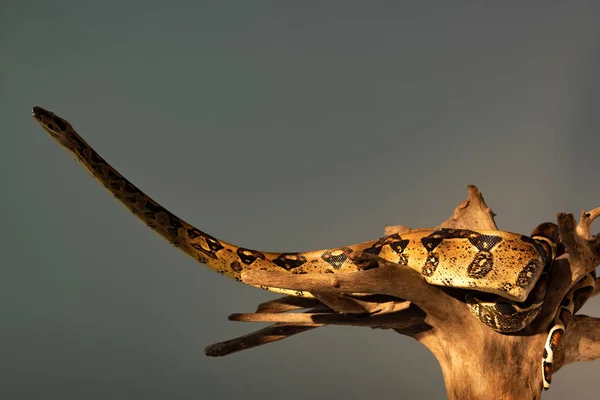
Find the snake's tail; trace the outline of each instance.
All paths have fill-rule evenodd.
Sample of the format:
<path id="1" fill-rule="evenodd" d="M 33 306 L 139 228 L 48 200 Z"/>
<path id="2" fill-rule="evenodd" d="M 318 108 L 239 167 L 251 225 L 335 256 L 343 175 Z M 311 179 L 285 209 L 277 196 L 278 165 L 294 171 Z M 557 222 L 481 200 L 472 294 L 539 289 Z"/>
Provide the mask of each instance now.
<path id="1" fill-rule="evenodd" d="M 301 265 L 310 263 L 315 272 L 324 272 L 341 263 L 349 270 L 355 266 L 348 256 L 350 248 L 324 250 L 316 252 L 296 253 L 268 253 L 239 247 L 217 239 L 186 222 L 169 211 L 147 195 L 122 175 L 99 155 L 72 127 L 69 122 L 40 107 L 35 107 L 32 112 L 35 120 L 56 140 L 67 150 L 122 204 L 149 227 L 178 248 L 215 271 L 240 281 L 242 270 L 254 269 L 291 270 Z M 265 287 L 263 288 L 280 293 L 299 295 L 296 291 Z M 352 246 L 353 249 L 365 248 L 375 241 Z"/>

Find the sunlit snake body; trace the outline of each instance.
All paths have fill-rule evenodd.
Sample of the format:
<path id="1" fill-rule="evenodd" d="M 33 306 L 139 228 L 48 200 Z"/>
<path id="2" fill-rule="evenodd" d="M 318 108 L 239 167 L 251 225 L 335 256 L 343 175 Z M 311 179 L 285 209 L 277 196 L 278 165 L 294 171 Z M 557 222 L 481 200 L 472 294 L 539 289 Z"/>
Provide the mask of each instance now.
<path id="1" fill-rule="evenodd" d="M 239 281 L 243 271 L 251 269 L 285 271 L 292 273 L 332 273 L 357 271 L 366 268 L 354 262 L 352 256 L 361 252 L 376 255 L 388 261 L 405 265 L 420 272 L 430 284 L 470 290 L 466 301 L 473 313 L 484 323 L 499 332 L 513 332 L 523 329 L 539 314 L 542 298 L 528 299 L 541 275 L 553 259 L 555 252 L 555 239 L 541 231 L 531 237 L 503 231 L 479 231 L 459 229 L 425 229 L 413 230 L 354 245 L 315 251 L 286 253 L 269 253 L 238 247 L 215 238 L 180 219 L 150 198 L 113 168 L 82 139 L 67 121 L 40 107 L 33 107 L 33 118 L 56 140 L 75 156 L 77 160 L 123 204 L 152 229 L 168 240 L 172 244 L 212 269 Z M 307 293 L 271 287 L 262 287 L 270 291 L 299 296 L 311 296 Z"/>

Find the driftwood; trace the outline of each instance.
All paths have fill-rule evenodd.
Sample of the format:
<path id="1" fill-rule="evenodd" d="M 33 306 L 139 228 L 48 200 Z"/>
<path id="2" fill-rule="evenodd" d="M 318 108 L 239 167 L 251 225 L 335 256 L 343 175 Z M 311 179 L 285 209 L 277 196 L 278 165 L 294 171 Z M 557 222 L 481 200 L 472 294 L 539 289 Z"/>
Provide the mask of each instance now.
<path id="1" fill-rule="evenodd" d="M 404 266 L 387 262 L 375 256 L 362 254 L 354 258 L 366 267 L 364 271 L 339 274 L 311 274 L 297 275 L 284 272 L 251 271 L 243 274 L 242 279 L 247 284 L 271 286 L 310 292 L 315 298 L 286 297 L 261 304 L 254 314 L 232 314 L 229 320 L 245 322 L 273 322 L 271 326 L 239 338 L 208 346 L 205 353 L 210 356 L 222 356 L 282 339 L 326 325 L 350 325 L 393 330 L 416 339 L 430 350 L 441 364 L 449 399 L 540 399 L 542 390 L 541 362 L 545 341 L 553 319 L 562 300 L 571 287 L 600 264 L 600 235 L 593 237 L 590 231 L 591 222 L 600 215 L 600 207 L 582 214 L 578 224 L 572 214 L 559 214 L 557 219 L 561 240 L 566 252 L 555 261 L 550 271 L 542 312 L 525 330 L 512 334 L 501 334 L 492 330 L 473 317 L 464 302 L 464 291 L 428 285 L 419 273 Z M 577 314 L 571 320 L 555 356 L 554 373 L 569 363 L 593 360 L 600 357 L 600 319 Z M 497 229 L 492 212 L 475 186 L 469 186 L 467 199 L 457 206 L 453 216 L 438 227 L 473 229 Z M 389 234 L 410 230 L 403 226 L 387 226 L 384 233 Z M 600 294 L 600 277 L 591 297 Z"/>

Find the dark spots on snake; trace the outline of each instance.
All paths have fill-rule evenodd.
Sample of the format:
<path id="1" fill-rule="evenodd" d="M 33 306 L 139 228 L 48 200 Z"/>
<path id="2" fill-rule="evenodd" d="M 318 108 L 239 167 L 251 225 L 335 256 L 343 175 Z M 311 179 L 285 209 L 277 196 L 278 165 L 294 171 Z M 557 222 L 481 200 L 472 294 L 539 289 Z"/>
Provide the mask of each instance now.
<path id="1" fill-rule="evenodd" d="M 502 241 L 502 238 L 498 236 L 488 235 L 480 235 L 473 237 L 469 237 L 469 241 L 480 251 L 489 251 L 495 246 Z"/>
<path id="2" fill-rule="evenodd" d="M 521 235 L 520 240 L 523 242 L 530 244 L 534 246 L 536 245 L 537 241 L 530 237 L 525 235 Z"/>
<path id="3" fill-rule="evenodd" d="M 379 266 L 377 259 L 373 258 L 360 257 L 360 253 L 352 253 L 354 254 L 350 256 L 351 260 L 354 264 L 358 270 L 362 270 L 363 271 L 378 268 Z"/>
<path id="4" fill-rule="evenodd" d="M 201 263 L 206 263 L 208 262 L 208 258 L 207 258 L 201 254 L 198 254 L 197 256 L 197 260 Z"/>
<path id="5" fill-rule="evenodd" d="M 467 270 L 468 276 L 475 279 L 479 279 L 485 277 L 493 268 L 493 255 L 486 251 L 482 251 L 477 253 L 475 257 L 468 267 Z"/>
<path id="6" fill-rule="evenodd" d="M 434 250 L 444 239 L 440 237 L 434 237 L 430 236 L 422 238 L 421 241 L 422 244 L 428 252 L 430 252 Z"/>
<path id="7" fill-rule="evenodd" d="M 300 253 L 281 253 L 278 257 L 273 260 L 273 263 L 278 266 L 289 271 L 302 265 L 307 262 L 306 258 Z"/>
<path id="8" fill-rule="evenodd" d="M 499 286 L 499 290 L 503 291 L 504 292 L 510 292 L 513 288 L 513 284 L 509 282 L 504 282 Z"/>
<path id="9" fill-rule="evenodd" d="M 399 258 L 397 262 L 399 264 L 404 265 L 408 265 L 409 259 L 409 257 L 405 254 L 400 254 Z"/>
<path id="10" fill-rule="evenodd" d="M 561 309 L 559 312 L 559 319 L 563 324 L 566 327 L 572 315 L 570 311 L 569 310 L 565 308 L 561 308 Z"/>
<path id="11" fill-rule="evenodd" d="M 159 213 L 167 211 L 163 208 L 163 207 L 148 200 L 145 203 L 145 208 L 155 215 Z"/>
<path id="12" fill-rule="evenodd" d="M 565 297 L 561 302 L 560 306 L 563 307 L 569 307 L 570 301 L 571 300 L 567 297 Z"/>
<path id="13" fill-rule="evenodd" d="M 495 318 L 494 314 L 491 309 L 482 305 L 478 304 L 472 299 L 468 299 L 468 303 L 477 311 L 477 315 L 478 319 L 486 325 L 492 327 L 490 328 L 497 329 L 496 325 Z"/>
<path id="14" fill-rule="evenodd" d="M 534 278 L 537 274 L 540 267 L 541 267 L 541 263 L 537 260 L 531 260 L 519 273 L 516 283 L 517 287 L 525 288 L 529 287 L 532 283 Z"/>
<path id="15" fill-rule="evenodd" d="M 169 220 L 169 226 L 168 230 L 172 237 L 177 237 L 179 234 L 179 229 L 183 227 L 183 226 L 179 218 L 178 218 L 171 213 L 167 211 L 167 213 Z"/>
<path id="16" fill-rule="evenodd" d="M 517 312 L 516 308 L 512 305 L 508 303 L 503 302 L 499 302 L 495 304 L 496 311 L 497 310 L 501 315 L 511 316 L 517 313 Z"/>
<path id="17" fill-rule="evenodd" d="M 432 252 L 430 253 L 429 253 L 421 271 L 422 275 L 427 276 L 427 277 L 432 276 L 435 272 L 439 264 L 439 256 L 436 252 Z"/>
<path id="18" fill-rule="evenodd" d="M 78 136 L 78 135 L 72 133 L 69 135 L 69 139 L 74 143 L 75 143 L 76 149 L 75 149 L 78 154 L 82 157 L 84 157 L 84 151 L 87 146 L 86 146 L 83 142 Z"/>
<path id="19" fill-rule="evenodd" d="M 121 185 L 119 182 L 111 182 L 109 185 L 111 189 L 115 190 L 119 190 Z"/>
<path id="20" fill-rule="evenodd" d="M 165 214 L 168 220 L 168 225 L 167 230 L 172 237 L 177 237 L 179 233 L 179 229 L 183 226 L 180 220 L 173 214 L 160 205 L 156 204 L 149 200 L 145 201 L 145 207 L 148 211 L 143 214 L 147 219 L 151 220 L 156 221 L 157 215 L 161 213 Z"/>
<path id="21" fill-rule="evenodd" d="M 410 240 L 404 239 L 400 239 L 402 238 L 398 236 L 399 237 L 388 243 L 390 247 L 395 253 L 399 254 L 403 253 L 406 248 L 410 242 Z"/>
<path id="22" fill-rule="evenodd" d="M 260 252 L 253 250 L 242 248 L 238 248 L 236 252 L 238 256 L 242 262 L 249 265 L 253 263 L 255 261 L 259 259 L 265 260 L 266 258 L 264 254 Z"/>
<path id="23" fill-rule="evenodd" d="M 96 163 L 101 164 L 106 164 L 106 163 L 96 152 L 92 152 L 91 155 L 91 160 Z"/>
<path id="24" fill-rule="evenodd" d="M 353 251 L 348 247 L 342 247 L 344 248 L 333 249 L 325 251 L 322 255 L 321 258 L 335 269 L 341 268 L 344 263 L 349 257 Z"/>
<path id="25" fill-rule="evenodd" d="M 230 263 L 230 268 L 235 272 L 240 272 L 244 269 L 243 268 L 239 262 L 235 261 L 234 261 Z"/>
<path id="26" fill-rule="evenodd" d="M 52 117 L 54 118 L 52 118 L 54 122 L 58 127 L 61 131 L 65 131 L 67 128 L 67 123 L 59 117 L 55 116 Z"/>
<path id="27" fill-rule="evenodd" d="M 128 182 L 126 182 L 125 185 L 125 191 L 130 194 L 141 194 L 141 192 L 137 187 L 132 184 Z"/>
<path id="28" fill-rule="evenodd" d="M 48 128 L 51 130 L 54 130 L 54 126 L 52 124 L 48 124 Z"/>
<path id="29" fill-rule="evenodd" d="M 224 247 L 218 240 L 211 236 L 195 228 L 191 228 L 187 230 L 188 236 L 192 242 L 189 244 L 194 248 L 210 258 L 216 258 L 218 257 L 214 254 L 218 251 L 224 248 Z M 205 243 L 194 241 L 194 240 L 198 238 L 202 238 Z"/>
<path id="30" fill-rule="evenodd" d="M 103 171 L 101 165 L 100 165 L 95 164 L 91 166 L 94 172 L 95 171 L 97 174 L 102 175 L 103 175 Z"/>
<path id="31" fill-rule="evenodd" d="M 574 312 L 575 312 L 580 309 L 587 300 L 588 300 L 592 293 L 594 289 L 595 288 L 591 286 L 587 286 L 576 290 L 573 295 L 573 300 L 575 304 L 574 307 Z"/>
<path id="32" fill-rule="evenodd" d="M 443 228 L 436 231 L 428 236 L 435 237 L 440 237 L 443 239 L 467 239 L 476 237 L 481 235 L 475 231 L 464 229 Z"/>
<path id="33" fill-rule="evenodd" d="M 392 246 L 393 245 L 397 246 L 399 249 L 402 245 L 402 239 L 399 234 L 394 234 L 389 236 L 381 238 L 375 242 L 372 246 L 361 251 L 364 253 L 376 255 L 379 255 L 382 250 L 384 246 L 388 245 Z"/>
<path id="34" fill-rule="evenodd" d="M 108 177 L 111 179 L 117 180 L 122 179 L 113 169 L 109 169 L 108 172 Z"/>
<path id="35" fill-rule="evenodd" d="M 549 384 L 551 383 L 552 369 L 552 363 L 545 361 L 543 363 L 543 368 L 544 380 Z"/>
<path id="36" fill-rule="evenodd" d="M 551 333 L 551 336 L 548 343 L 550 348 L 552 352 L 556 352 L 555 351 L 564 333 L 564 331 L 562 328 L 558 328 Z"/>

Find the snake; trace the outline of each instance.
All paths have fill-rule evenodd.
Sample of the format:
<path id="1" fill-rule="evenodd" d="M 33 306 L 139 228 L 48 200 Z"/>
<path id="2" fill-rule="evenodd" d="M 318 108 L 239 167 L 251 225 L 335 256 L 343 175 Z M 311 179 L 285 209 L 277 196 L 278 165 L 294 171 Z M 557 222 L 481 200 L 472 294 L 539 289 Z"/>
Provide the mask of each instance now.
<path id="1" fill-rule="evenodd" d="M 595 286 L 596 273 L 593 271 L 579 280 L 569 291 L 562 301 L 555 316 L 548 335 L 545 342 L 542 363 L 542 378 L 544 390 L 549 390 L 551 383 L 551 379 L 553 371 L 553 363 L 556 350 L 559 344 L 563 338 L 569 321 L 574 314 L 579 310 L 591 295 Z"/>
<path id="2" fill-rule="evenodd" d="M 465 302 L 475 317 L 497 332 L 510 333 L 524 329 L 541 311 L 545 289 L 541 276 L 546 273 L 556 255 L 558 236 L 556 225 L 549 223 L 539 225 L 530 236 L 499 230 L 478 230 L 447 228 L 434 228 L 416 229 L 390 235 L 358 244 L 305 252 L 265 252 L 237 246 L 218 239 L 186 222 L 169 211 L 140 190 L 100 156 L 73 128 L 68 121 L 41 107 L 32 108 L 33 119 L 119 201 L 150 228 L 179 249 L 216 272 L 242 282 L 242 272 L 251 270 L 284 271 L 293 274 L 338 273 L 355 272 L 378 267 L 355 260 L 355 256 L 363 253 L 379 257 L 389 262 L 406 266 L 420 273 L 428 284 L 466 290 Z M 574 309 L 562 305 L 548 336 L 543 361 L 544 386 L 550 380 L 552 360 L 557 345 L 564 333 L 568 319 L 563 318 Z M 262 289 L 287 295 L 313 297 L 309 292 L 257 285 Z M 578 291 L 571 291 L 564 299 L 573 303 Z M 589 287 L 587 280 L 579 289 Z"/>

